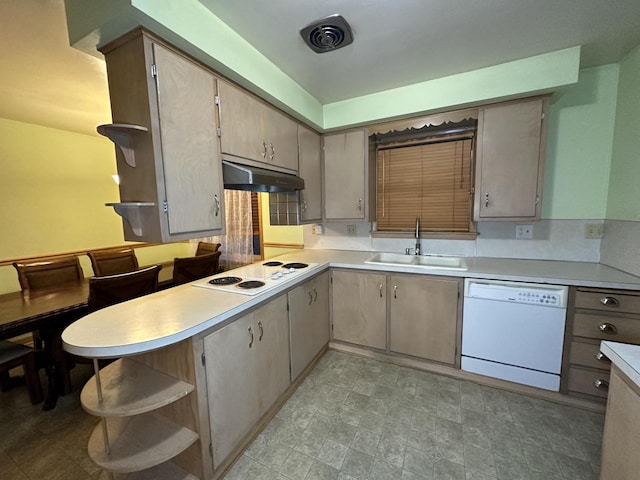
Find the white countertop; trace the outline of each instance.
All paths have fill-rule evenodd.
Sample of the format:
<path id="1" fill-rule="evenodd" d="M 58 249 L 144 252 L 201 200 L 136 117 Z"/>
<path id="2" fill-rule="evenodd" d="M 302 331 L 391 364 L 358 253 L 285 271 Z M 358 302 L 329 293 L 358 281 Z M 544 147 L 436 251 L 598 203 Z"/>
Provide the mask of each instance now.
<path id="1" fill-rule="evenodd" d="M 607 341 L 601 341 L 601 350 L 611 361 L 615 365 L 640 388 L 640 346 Z"/>
<path id="2" fill-rule="evenodd" d="M 415 267 L 394 267 L 373 265 L 364 263 L 374 252 L 335 250 L 306 249 L 277 258 L 283 261 L 298 261 L 318 264 L 292 280 L 264 293 L 253 296 L 226 293 L 195 287 L 188 284 L 175 287 L 94 312 L 73 323 L 62 334 L 64 348 L 71 353 L 86 357 L 111 358 L 137 354 L 167 346 L 195 335 L 218 325 L 240 313 L 286 291 L 329 267 L 344 268 L 357 268 L 362 270 L 425 274 L 568 285 L 640 290 L 640 278 L 603 265 L 583 262 L 547 261 L 486 258 L 467 258 L 468 271 L 437 269 L 419 269 Z"/>

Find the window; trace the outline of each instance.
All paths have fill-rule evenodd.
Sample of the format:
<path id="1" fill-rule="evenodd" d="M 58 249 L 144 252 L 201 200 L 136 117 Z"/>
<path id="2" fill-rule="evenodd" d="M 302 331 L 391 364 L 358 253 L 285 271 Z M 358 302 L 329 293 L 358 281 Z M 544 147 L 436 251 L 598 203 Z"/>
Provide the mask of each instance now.
<path id="1" fill-rule="evenodd" d="M 420 217 L 422 230 L 433 232 L 473 232 L 471 221 L 471 177 L 473 137 L 456 138 L 438 137 L 422 143 L 380 145 L 377 150 L 377 231 L 401 231 L 415 229 L 416 217 Z"/>
<path id="2" fill-rule="evenodd" d="M 369 131 L 377 132 L 370 136 L 371 154 L 375 154 L 376 170 L 376 214 L 377 226 L 374 235 L 383 236 L 402 236 L 402 232 L 414 232 L 416 217 L 420 217 L 421 231 L 444 237 L 461 237 L 475 236 L 476 231 L 472 213 L 473 201 L 474 143 L 477 126 L 477 112 L 466 110 L 427 118 L 415 119 L 409 123 L 398 122 L 380 125 Z"/>

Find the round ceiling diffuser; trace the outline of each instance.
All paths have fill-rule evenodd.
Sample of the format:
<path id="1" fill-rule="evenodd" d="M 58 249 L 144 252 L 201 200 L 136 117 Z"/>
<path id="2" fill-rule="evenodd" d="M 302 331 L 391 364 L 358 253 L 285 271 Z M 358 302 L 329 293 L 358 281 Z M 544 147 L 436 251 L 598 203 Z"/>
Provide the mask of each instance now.
<path id="1" fill-rule="evenodd" d="M 343 47 L 353 42 L 353 37 L 351 29 L 346 20 L 340 15 L 334 14 L 315 21 L 300 30 L 300 34 L 309 47 L 317 53 L 322 53 L 335 50 Z"/>

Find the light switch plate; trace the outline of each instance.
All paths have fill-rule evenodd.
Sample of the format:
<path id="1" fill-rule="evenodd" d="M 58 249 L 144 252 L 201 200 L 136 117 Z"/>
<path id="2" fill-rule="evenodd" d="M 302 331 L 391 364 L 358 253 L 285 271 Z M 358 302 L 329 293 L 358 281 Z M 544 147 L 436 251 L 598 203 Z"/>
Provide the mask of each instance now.
<path id="1" fill-rule="evenodd" d="M 533 225 L 531 224 L 528 224 L 524 225 L 517 225 L 516 228 L 516 236 L 515 234 L 516 239 L 532 239 L 533 237 Z"/>
<path id="2" fill-rule="evenodd" d="M 357 229 L 356 225 L 352 224 L 348 224 L 347 227 L 347 235 L 350 236 L 356 236 L 357 234 Z"/>
<path id="3" fill-rule="evenodd" d="M 600 224 L 591 223 L 589 224 L 585 224 L 585 228 L 584 239 L 600 239 L 603 237 L 604 225 Z"/>

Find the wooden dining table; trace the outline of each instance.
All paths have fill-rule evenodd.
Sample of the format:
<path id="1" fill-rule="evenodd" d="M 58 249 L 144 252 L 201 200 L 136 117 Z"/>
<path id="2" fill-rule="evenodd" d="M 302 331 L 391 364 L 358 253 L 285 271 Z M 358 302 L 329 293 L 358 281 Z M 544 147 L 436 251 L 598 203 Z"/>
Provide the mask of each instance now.
<path id="1" fill-rule="evenodd" d="M 37 331 L 43 342 L 44 365 L 48 381 L 47 392 L 42 410 L 49 410 L 55 407 L 59 395 L 68 393 L 70 387 L 69 382 L 64 380 L 66 374 L 61 342 L 61 332 L 70 324 L 88 313 L 89 280 L 84 278 L 84 281 L 46 290 L 33 292 L 13 292 L 0 295 L 0 340 L 9 339 L 23 334 Z M 172 265 L 161 269 L 159 277 L 159 288 L 171 287 Z"/>
<path id="2" fill-rule="evenodd" d="M 64 368 L 59 349 L 56 344 L 60 339 L 61 332 L 71 323 L 88 313 L 87 301 L 89 290 L 89 284 L 87 280 L 81 282 L 43 291 L 33 292 L 13 292 L 0 295 L 0 340 L 12 338 L 23 334 L 37 331 L 43 342 L 43 349 L 44 365 L 48 380 L 47 394 L 43 406 L 43 410 L 49 410 L 55 407 L 59 394 L 67 393 L 62 386 L 61 376 Z"/>

